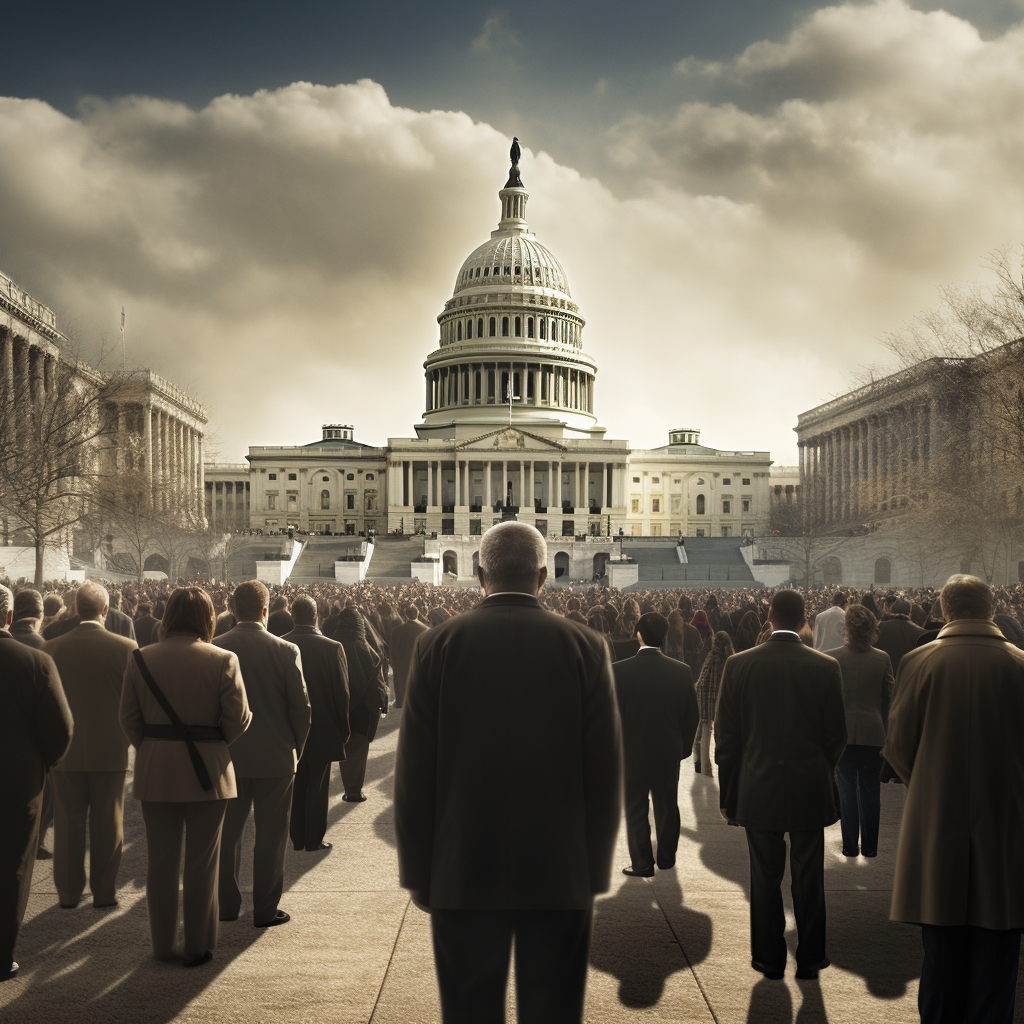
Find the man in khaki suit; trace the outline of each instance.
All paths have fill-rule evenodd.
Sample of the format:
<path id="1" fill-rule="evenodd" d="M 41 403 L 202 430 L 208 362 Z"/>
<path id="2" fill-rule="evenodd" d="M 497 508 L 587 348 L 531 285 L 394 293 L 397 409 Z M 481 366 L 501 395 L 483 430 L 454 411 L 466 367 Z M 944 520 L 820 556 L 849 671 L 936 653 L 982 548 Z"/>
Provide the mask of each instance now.
<path id="1" fill-rule="evenodd" d="M 238 625 L 213 641 L 217 646 L 237 654 L 248 702 L 253 716 L 249 729 L 230 745 L 238 796 L 228 803 L 221 845 L 219 887 L 220 920 L 237 920 L 242 903 L 238 883 L 242 835 L 251 809 L 254 815 L 256 829 L 253 874 L 254 926 L 261 927 L 283 924 L 291 918 L 277 907 L 283 890 L 289 820 L 297 761 L 302 752 L 310 726 L 311 713 L 299 648 L 272 635 L 266 628 L 270 593 L 261 582 L 253 580 L 238 585 L 233 594 Z"/>
<path id="2" fill-rule="evenodd" d="M 47 642 L 46 651 L 56 663 L 76 726 L 68 754 L 55 768 L 52 776 L 55 796 L 53 873 L 61 907 L 68 909 L 78 905 L 85 887 L 86 822 L 88 817 L 90 860 L 89 882 L 95 908 L 116 906 L 116 878 L 122 853 L 124 788 L 128 763 L 128 742 L 119 724 L 119 709 L 123 678 L 135 642 L 104 629 L 109 596 L 103 586 L 88 580 L 78 588 L 76 603 L 79 624 L 63 635 Z"/>

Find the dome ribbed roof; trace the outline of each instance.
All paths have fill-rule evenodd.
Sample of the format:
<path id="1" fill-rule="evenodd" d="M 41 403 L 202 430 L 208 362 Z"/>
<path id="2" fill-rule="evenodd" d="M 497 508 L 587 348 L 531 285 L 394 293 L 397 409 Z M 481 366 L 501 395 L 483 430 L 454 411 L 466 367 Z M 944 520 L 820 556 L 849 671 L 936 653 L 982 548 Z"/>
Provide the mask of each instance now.
<path id="1" fill-rule="evenodd" d="M 481 245 L 470 254 L 459 271 L 453 296 L 471 288 L 490 286 L 496 277 L 503 286 L 511 284 L 551 289 L 571 298 L 566 273 L 556 257 L 533 237 L 523 233 L 508 233 L 502 232 Z M 484 268 L 488 268 L 488 275 L 484 277 Z"/>

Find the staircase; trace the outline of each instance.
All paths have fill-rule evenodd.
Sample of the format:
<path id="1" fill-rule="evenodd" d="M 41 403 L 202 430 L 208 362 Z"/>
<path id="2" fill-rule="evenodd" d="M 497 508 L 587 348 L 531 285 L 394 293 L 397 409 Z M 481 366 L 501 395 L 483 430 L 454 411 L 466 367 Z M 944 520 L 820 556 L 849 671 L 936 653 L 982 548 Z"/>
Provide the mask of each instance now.
<path id="1" fill-rule="evenodd" d="M 638 563 L 638 589 L 654 589 L 708 586 L 747 586 L 755 580 L 741 554 L 741 538 L 697 538 L 687 537 L 685 545 L 688 563 L 679 563 L 674 538 L 623 538 L 622 551 Z"/>
<path id="2" fill-rule="evenodd" d="M 412 578 L 410 563 L 424 554 L 424 538 L 419 536 L 397 539 L 378 537 L 375 541 L 374 552 L 365 579 L 384 584 L 407 582 Z"/>
<path id="3" fill-rule="evenodd" d="M 303 536 L 304 547 L 289 576 L 289 583 L 314 582 L 320 579 L 335 579 L 334 563 L 343 556 L 360 554 L 366 541 L 361 538 L 342 535 L 320 536 Z"/>

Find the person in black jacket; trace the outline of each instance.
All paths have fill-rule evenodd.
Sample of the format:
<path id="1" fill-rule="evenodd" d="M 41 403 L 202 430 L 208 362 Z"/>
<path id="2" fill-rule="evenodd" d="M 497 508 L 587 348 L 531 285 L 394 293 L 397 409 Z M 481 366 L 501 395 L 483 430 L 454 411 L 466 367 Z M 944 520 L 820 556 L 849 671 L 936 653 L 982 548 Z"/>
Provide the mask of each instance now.
<path id="1" fill-rule="evenodd" d="M 622 726 L 625 783 L 624 790 L 627 840 L 632 866 L 623 869 L 623 874 L 648 878 L 654 874 L 655 862 L 648 820 L 649 797 L 653 804 L 658 851 L 657 866 L 665 871 L 674 866 L 680 831 L 678 792 L 680 762 L 691 754 L 700 717 L 691 671 L 685 664 L 665 656 L 661 650 L 669 631 L 666 617 L 650 611 L 639 618 L 636 632 L 640 647 L 636 656 L 613 664 L 616 694 Z"/>
<path id="2" fill-rule="evenodd" d="M 317 606 L 313 599 L 304 595 L 295 599 L 290 611 L 296 627 L 282 638 L 299 648 L 311 709 L 310 729 L 296 773 L 290 822 L 290 834 L 295 850 L 315 851 L 329 850 L 332 844 L 325 842 L 329 802 L 330 769 L 333 762 L 345 760 L 345 746 L 349 736 L 349 695 L 347 659 L 341 644 L 324 636 L 317 627 Z"/>
<path id="3" fill-rule="evenodd" d="M 816 979 L 819 970 L 827 966 L 824 884 L 824 828 L 840 819 L 840 801 L 833 773 L 846 744 L 847 732 L 840 666 L 836 660 L 803 644 L 799 632 L 805 625 L 804 598 L 794 590 L 779 590 L 773 597 L 768 619 L 773 631 L 763 644 L 728 659 L 723 674 L 715 723 L 716 759 L 719 766 L 721 814 L 730 822 L 746 828 L 750 865 L 752 967 L 772 979 L 781 979 L 786 965 L 785 918 L 781 891 L 786 855 L 785 833 L 789 832 L 793 901 L 799 939 L 796 956 L 798 978 Z"/>
<path id="4" fill-rule="evenodd" d="M 148 604 L 140 604 L 137 609 L 137 615 L 134 621 L 135 640 L 141 649 L 159 641 L 158 630 L 161 621 L 152 615 L 152 606 Z"/>
<path id="5" fill-rule="evenodd" d="M 67 751 L 72 735 L 72 718 L 55 664 L 48 655 L 17 642 L 6 629 L 12 618 L 13 595 L 6 587 L 0 586 L 0 695 L 0 774 L 4 781 L 0 789 L 0 981 L 15 977 L 20 966 L 12 958 L 27 905 L 38 844 L 38 828 L 46 773 Z"/>
<path id="6" fill-rule="evenodd" d="M 504 1020 L 510 948 L 515 947 L 518 1020 L 579 1022 L 583 1012 L 594 895 L 608 890 L 621 810 L 622 753 L 610 658 L 604 640 L 587 627 L 545 610 L 536 599 L 547 577 L 547 551 L 543 536 L 528 524 L 510 521 L 491 527 L 481 541 L 479 579 L 487 595 L 480 604 L 422 635 L 414 649 L 400 733 L 395 772 L 394 809 L 400 883 L 420 908 L 429 909 L 444 1024 L 476 1024 Z"/>
<path id="7" fill-rule="evenodd" d="M 109 631 L 135 641 L 136 637 L 132 618 L 121 610 L 121 593 L 112 589 L 109 593 L 109 606 L 104 622 L 105 628 Z"/>

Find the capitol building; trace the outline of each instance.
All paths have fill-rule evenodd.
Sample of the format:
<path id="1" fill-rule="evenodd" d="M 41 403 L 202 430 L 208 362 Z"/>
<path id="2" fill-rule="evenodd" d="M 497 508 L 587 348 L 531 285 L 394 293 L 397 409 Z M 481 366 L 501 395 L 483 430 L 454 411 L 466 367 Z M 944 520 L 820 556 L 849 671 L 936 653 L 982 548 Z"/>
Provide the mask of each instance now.
<path id="1" fill-rule="evenodd" d="M 585 317 L 571 294 L 568 275 L 557 257 L 536 238 L 526 217 L 529 194 L 520 180 L 516 145 L 508 180 L 498 193 L 500 217 L 489 238 L 470 253 L 456 273 L 453 293 L 439 313 L 437 343 L 424 362 L 424 407 L 413 437 L 391 437 L 383 448 L 358 442 L 352 424 L 326 423 L 321 438 L 304 445 L 249 448 L 247 483 L 238 469 L 207 464 L 205 478 L 207 519 L 237 524 L 243 508 L 250 527 L 269 532 L 289 529 L 316 534 L 422 534 L 463 538 L 469 545 L 493 524 L 510 515 L 535 526 L 550 539 L 578 540 L 617 537 L 753 537 L 768 533 L 770 454 L 765 451 L 722 451 L 702 445 L 699 429 L 671 427 L 665 447 L 633 450 L 628 440 L 609 438 L 598 417 L 598 363 L 585 347 Z M 680 421 L 679 410 L 665 409 L 666 428 Z"/>

